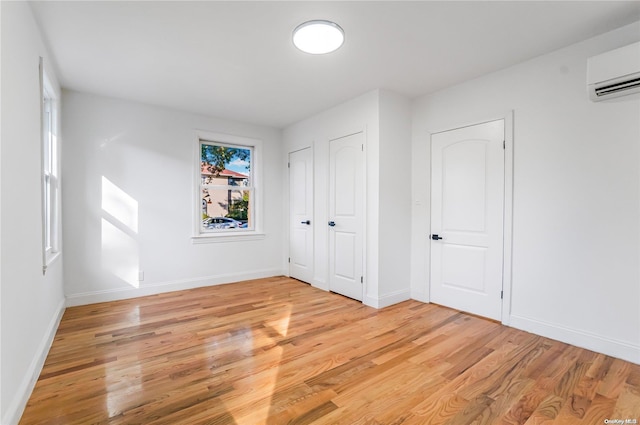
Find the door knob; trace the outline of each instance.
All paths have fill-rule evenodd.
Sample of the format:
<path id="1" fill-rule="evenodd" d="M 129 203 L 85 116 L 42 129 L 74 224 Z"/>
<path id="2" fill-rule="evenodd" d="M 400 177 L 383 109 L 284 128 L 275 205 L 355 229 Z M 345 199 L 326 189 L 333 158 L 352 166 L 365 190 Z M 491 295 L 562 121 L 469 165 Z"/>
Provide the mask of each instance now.
<path id="1" fill-rule="evenodd" d="M 330 227 L 333 227 L 337 224 L 333 221 L 329 221 L 328 224 Z"/>
<path id="2" fill-rule="evenodd" d="M 307 221 L 302 221 L 301 224 L 303 224 L 310 225 L 311 223 L 311 221 L 309 220 L 305 220 Z"/>
<path id="3" fill-rule="evenodd" d="M 444 238 L 441 237 L 437 234 L 432 234 L 431 237 L 432 240 L 440 240 Z"/>

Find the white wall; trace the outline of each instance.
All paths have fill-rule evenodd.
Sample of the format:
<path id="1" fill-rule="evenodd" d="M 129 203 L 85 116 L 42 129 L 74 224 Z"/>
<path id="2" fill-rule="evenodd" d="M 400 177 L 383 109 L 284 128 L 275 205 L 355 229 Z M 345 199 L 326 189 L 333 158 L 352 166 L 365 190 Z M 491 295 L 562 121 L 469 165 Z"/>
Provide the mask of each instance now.
<path id="1" fill-rule="evenodd" d="M 63 177 L 65 183 L 63 199 L 65 233 L 65 289 L 70 305 L 130 297 L 166 291 L 282 274 L 282 243 L 283 239 L 281 183 L 284 177 L 281 165 L 281 132 L 276 129 L 227 121 L 130 102 L 63 90 L 63 131 L 65 135 Z M 192 242 L 194 215 L 194 174 L 197 145 L 196 130 L 225 134 L 263 140 L 263 213 L 265 238 L 261 240 L 198 244 Z M 138 283 L 137 270 L 144 271 L 144 280 Z M 117 193 L 110 200 L 102 195 L 111 192 Z"/>
<path id="2" fill-rule="evenodd" d="M 408 254 L 399 245 L 404 239 L 404 246 L 408 248 L 410 215 L 409 167 L 410 147 L 410 104 L 408 100 L 392 93 L 375 90 L 288 127 L 284 131 L 284 159 L 289 152 L 312 146 L 314 155 L 314 269 L 313 286 L 328 290 L 328 217 L 329 141 L 338 137 L 363 131 L 366 137 L 365 154 L 366 179 L 364 292 L 363 301 L 368 306 L 383 307 L 409 298 Z M 397 229 L 388 227 L 381 222 L 381 218 L 396 217 L 405 221 L 405 228 Z M 406 183 L 406 187 L 398 188 L 380 180 L 383 178 L 399 178 Z M 288 257 L 288 244 L 285 243 L 285 258 Z M 393 177 L 394 168 L 401 168 Z M 284 198 L 285 206 L 288 201 L 288 195 Z M 289 190 L 285 182 L 283 191 Z M 382 154 L 389 156 L 382 161 Z"/>
<path id="3" fill-rule="evenodd" d="M 510 110 L 514 110 L 513 263 L 510 314 L 504 317 L 505 322 L 519 328 L 640 363 L 640 100 L 638 95 L 600 103 L 589 102 L 586 90 L 586 62 L 588 57 L 636 41 L 640 38 L 640 22 L 521 64 L 419 99 L 413 105 L 413 187 L 412 292 L 417 298 L 428 299 L 429 159 L 430 133 L 502 117 Z"/>
<path id="4" fill-rule="evenodd" d="M 2 142 L 1 173 L 1 226 L 2 230 L 1 249 L 1 372 L 0 422 L 7 425 L 17 423 L 40 371 L 64 308 L 62 259 L 60 257 L 49 266 L 45 277 L 42 272 L 41 172 L 40 167 L 41 143 L 39 57 L 43 56 L 48 74 L 55 89 L 59 90 L 51 64 L 51 59 L 45 48 L 28 4 L 23 2 L 1 2 L 2 95 L 1 100 L 2 121 L 1 138 Z"/>
<path id="5" fill-rule="evenodd" d="M 379 215 L 379 292 L 382 305 L 390 305 L 410 298 L 411 201 L 411 102 L 406 98 L 388 91 L 381 90 L 379 107 L 380 135 L 379 174 Z"/>

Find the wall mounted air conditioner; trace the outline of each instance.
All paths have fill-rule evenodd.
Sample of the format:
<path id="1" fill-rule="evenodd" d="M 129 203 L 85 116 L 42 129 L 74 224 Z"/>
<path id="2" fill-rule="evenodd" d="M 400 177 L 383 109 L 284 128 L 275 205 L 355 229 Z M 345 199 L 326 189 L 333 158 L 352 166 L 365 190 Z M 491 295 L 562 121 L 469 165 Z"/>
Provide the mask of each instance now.
<path id="1" fill-rule="evenodd" d="M 599 101 L 640 92 L 640 42 L 638 42 L 589 58 L 587 62 L 587 83 L 589 96 L 592 101 Z"/>

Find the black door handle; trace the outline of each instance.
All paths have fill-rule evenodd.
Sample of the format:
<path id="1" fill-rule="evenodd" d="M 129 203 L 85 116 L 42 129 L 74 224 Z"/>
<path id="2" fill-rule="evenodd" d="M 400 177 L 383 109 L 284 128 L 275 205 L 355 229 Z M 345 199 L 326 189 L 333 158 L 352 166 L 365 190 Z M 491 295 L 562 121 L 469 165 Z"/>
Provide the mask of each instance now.
<path id="1" fill-rule="evenodd" d="M 302 221 L 301 224 L 303 224 L 310 225 L 311 223 L 311 221 L 309 220 L 305 220 L 307 221 Z"/>
<path id="2" fill-rule="evenodd" d="M 437 234 L 432 234 L 431 237 L 432 240 L 440 240 L 444 238 L 441 237 Z"/>
<path id="3" fill-rule="evenodd" d="M 333 227 L 337 224 L 333 221 L 329 221 L 328 224 L 330 227 Z"/>

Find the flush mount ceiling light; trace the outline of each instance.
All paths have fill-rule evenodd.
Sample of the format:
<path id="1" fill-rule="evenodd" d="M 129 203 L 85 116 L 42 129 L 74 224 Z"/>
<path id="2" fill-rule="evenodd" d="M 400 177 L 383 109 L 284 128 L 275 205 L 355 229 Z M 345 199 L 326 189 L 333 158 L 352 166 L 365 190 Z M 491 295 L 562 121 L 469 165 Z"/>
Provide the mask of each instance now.
<path id="1" fill-rule="evenodd" d="M 301 23 L 293 32 L 293 42 L 296 47 L 304 52 L 312 54 L 324 54 L 332 52 L 338 49 L 344 43 L 344 33 L 341 27 L 334 22 L 323 20 L 314 20 Z"/>

